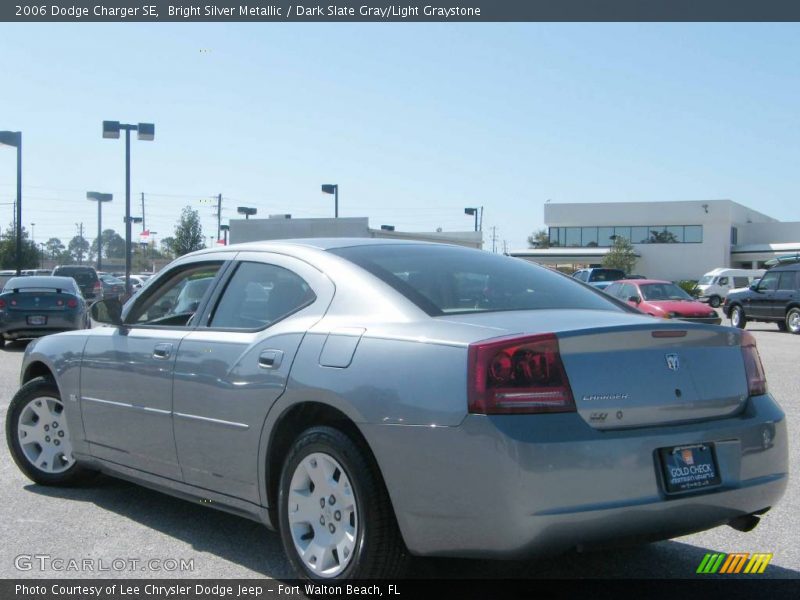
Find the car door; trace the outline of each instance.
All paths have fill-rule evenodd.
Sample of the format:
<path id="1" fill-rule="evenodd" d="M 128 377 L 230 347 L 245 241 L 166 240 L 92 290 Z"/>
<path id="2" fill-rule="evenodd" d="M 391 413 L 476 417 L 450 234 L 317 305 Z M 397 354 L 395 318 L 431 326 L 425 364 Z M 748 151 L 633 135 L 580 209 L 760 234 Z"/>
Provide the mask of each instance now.
<path id="1" fill-rule="evenodd" d="M 258 483 L 258 447 L 267 412 L 285 389 L 294 357 L 307 330 L 323 316 L 333 296 L 334 287 L 331 281 L 317 269 L 298 259 L 269 253 L 240 253 L 226 280 L 209 304 L 201 326 L 189 333 L 181 342 L 176 361 L 173 397 L 175 442 L 185 482 L 254 502 L 260 502 Z"/>
<path id="2" fill-rule="evenodd" d="M 772 308 L 774 296 L 777 288 L 780 272 L 767 272 L 759 283 L 755 291 L 748 296 L 745 308 L 745 312 L 748 316 L 759 319 L 772 317 Z"/>
<path id="3" fill-rule="evenodd" d="M 791 300 L 797 297 L 797 278 L 798 272 L 794 271 L 784 271 L 779 274 L 777 289 L 772 295 L 771 304 L 771 316 L 777 319 L 781 319 L 785 318 L 787 306 Z"/>
<path id="4" fill-rule="evenodd" d="M 205 299 L 210 296 L 224 263 L 222 259 L 206 260 L 190 260 L 165 272 L 147 294 L 137 298 L 123 316 L 124 326 L 94 328 L 85 347 L 81 370 L 80 404 L 87 440 L 94 456 L 128 467 L 178 480 L 182 478 L 175 448 L 172 419 L 172 402 L 173 368 L 180 342 L 191 329 L 194 313 L 203 308 Z M 190 286 L 197 292 L 198 281 L 203 282 L 204 293 L 187 304 L 186 300 Z"/>

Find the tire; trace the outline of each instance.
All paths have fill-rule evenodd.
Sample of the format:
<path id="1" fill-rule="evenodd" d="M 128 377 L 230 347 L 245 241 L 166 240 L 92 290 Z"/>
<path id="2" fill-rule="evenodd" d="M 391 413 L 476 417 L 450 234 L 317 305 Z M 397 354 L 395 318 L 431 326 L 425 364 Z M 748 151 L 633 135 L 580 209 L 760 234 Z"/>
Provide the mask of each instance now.
<path id="1" fill-rule="evenodd" d="M 6 418 L 6 437 L 10 453 L 20 470 L 30 479 L 38 484 L 52 486 L 69 486 L 82 484 L 92 479 L 96 473 L 78 465 L 72 454 L 72 448 L 59 390 L 53 381 L 40 377 L 28 382 L 16 393 L 9 406 Z M 33 441 L 25 443 L 26 437 L 37 438 Z"/>
<path id="2" fill-rule="evenodd" d="M 746 327 L 747 319 L 745 313 L 741 306 L 737 304 L 732 307 L 730 313 L 730 318 L 732 326 L 742 329 Z"/>
<path id="3" fill-rule="evenodd" d="M 781 332 L 785 332 L 789 329 L 787 325 L 786 320 L 780 320 L 782 321 L 777 321 L 776 324 Z"/>
<path id="4" fill-rule="evenodd" d="M 721 299 L 718 295 L 714 295 L 709 298 L 709 302 L 710 306 L 716 309 L 717 308 L 721 305 Z"/>
<path id="5" fill-rule="evenodd" d="M 786 315 L 785 322 L 786 329 L 790 332 L 794 334 L 800 334 L 800 308 L 790 308 Z"/>
<path id="6" fill-rule="evenodd" d="M 279 527 L 284 549 L 292 566 L 301 577 L 312 580 L 393 578 L 401 575 L 407 562 L 407 554 L 383 480 L 371 455 L 344 433 L 334 428 L 321 426 L 308 429 L 299 436 L 288 452 L 281 474 L 278 497 Z M 332 474 L 329 478 L 311 476 L 317 470 Z"/>
<path id="7" fill-rule="evenodd" d="M 5 347 L 6 341 L 3 335 L 1 333 L 0 336 L 0 349 L 2 349 Z"/>

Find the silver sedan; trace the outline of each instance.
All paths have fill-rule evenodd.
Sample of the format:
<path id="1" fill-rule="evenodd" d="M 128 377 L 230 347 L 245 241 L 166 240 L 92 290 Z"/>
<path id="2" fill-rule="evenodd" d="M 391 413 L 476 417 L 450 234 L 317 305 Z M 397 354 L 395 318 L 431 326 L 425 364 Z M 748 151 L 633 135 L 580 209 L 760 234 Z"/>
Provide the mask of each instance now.
<path id="1" fill-rule="evenodd" d="M 164 269 L 122 308 L 114 298 L 93 305 L 93 318 L 108 326 L 47 337 L 30 344 L 24 357 L 20 388 L 7 413 L 7 439 L 16 464 L 39 484 L 70 485 L 103 472 L 259 521 L 279 531 L 288 557 L 300 576 L 310 578 L 361 578 L 398 576 L 410 556 L 521 557 L 604 544 L 664 539 L 727 524 L 745 531 L 780 499 L 787 485 L 787 432 L 784 414 L 769 392 L 754 339 L 746 332 L 711 325 L 655 320 L 582 283 L 524 261 L 453 246 L 367 239 L 335 239 L 243 244 L 183 256 Z"/>

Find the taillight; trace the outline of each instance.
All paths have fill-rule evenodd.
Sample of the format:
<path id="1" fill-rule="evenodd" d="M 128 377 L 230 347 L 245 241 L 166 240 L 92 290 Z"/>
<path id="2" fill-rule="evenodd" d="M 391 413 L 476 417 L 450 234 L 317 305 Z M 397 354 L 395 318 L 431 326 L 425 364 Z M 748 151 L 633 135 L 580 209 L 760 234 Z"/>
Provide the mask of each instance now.
<path id="1" fill-rule="evenodd" d="M 6 305 L 6 304 L 5 300 L 1 299 L 0 300 L 0 310 L 1 310 L 5 309 Z"/>
<path id="2" fill-rule="evenodd" d="M 754 336 L 750 332 L 742 332 L 741 342 L 741 346 L 744 362 L 748 386 L 748 392 L 749 396 L 760 395 L 767 393 L 767 381 Z"/>
<path id="3" fill-rule="evenodd" d="M 98 281 L 94 283 L 94 288 L 93 288 L 95 292 L 102 290 L 102 285 L 100 281 Z"/>
<path id="4" fill-rule="evenodd" d="M 67 301 L 67 307 L 70 308 L 75 308 L 78 306 L 78 302 L 76 299 L 72 298 Z"/>
<path id="5" fill-rule="evenodd" d="M 470 413 L 487 414 L 572 412 L 576 410 L 568 379 L 560 356 L 558 340 L 554 334 L 539 334 L 541 335 L 508 337 L 470 344 L 468 352 L 468 407 Z"/>

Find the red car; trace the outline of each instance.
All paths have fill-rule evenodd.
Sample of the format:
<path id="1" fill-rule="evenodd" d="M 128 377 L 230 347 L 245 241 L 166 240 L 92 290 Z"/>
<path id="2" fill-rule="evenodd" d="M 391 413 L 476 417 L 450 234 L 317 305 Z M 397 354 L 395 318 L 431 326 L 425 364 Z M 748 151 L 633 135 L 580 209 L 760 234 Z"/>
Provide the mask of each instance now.
<path id="1" fill-rule="evenodd" d="M 637 279 L 633 280 L 620 280 L 615 282 L 604 291 L 645 313 L 660 318 L 673 318 L 695 322 L 714 324 L 720 324 L 721 320 L 720 316 L 707 305 L 694 299 L 675 283 L 661 280 Z"/>

